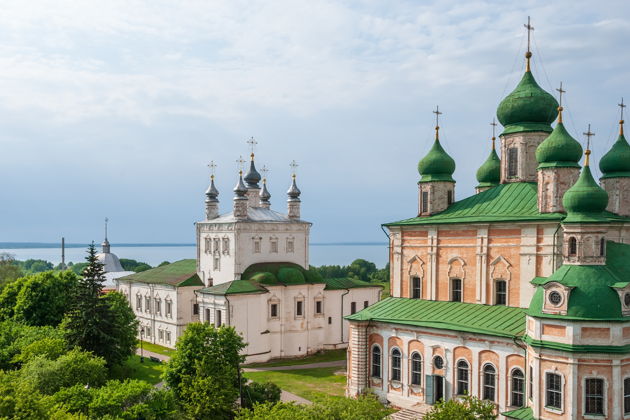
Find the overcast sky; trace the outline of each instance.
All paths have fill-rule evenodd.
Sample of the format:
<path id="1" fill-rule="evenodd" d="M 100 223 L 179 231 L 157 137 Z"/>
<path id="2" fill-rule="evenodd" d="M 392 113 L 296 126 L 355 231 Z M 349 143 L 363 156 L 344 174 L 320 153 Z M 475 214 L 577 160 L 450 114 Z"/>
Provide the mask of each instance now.
<path id="1" fill-rule="evenodd" d="M 626 1 L 367 1 L 106 1 L 3 1 L 0 7 L 0 176 L 2 180 L 0 241 L 57 241 L 62 235 L 70 242 L 102 241 L 102 219 L 109 216 L 111 242 L 194 242 L 194 222 L 203 218 L 203 202 L 209 174 L 206 163 L 215 160 L 222 212 L 230 211 L 239 155 L 248 155 L 247 138 L 257 138 L 257 163 L 270 167 L 269 184 L 273 209 L 285 211 L 291 159 L 298 161 L 298 184 L 302 191 L 302 217 L 314 223 L 311 238 L 316 242 L 385 240 L 379 224 L 414 216 L 417 211 L 417 163 L 432 143 L 435 105 L 443 111 L 441 129 L 445 149 L 456 159 L 457 200 L 473 194 L 476 170 L 489 154 L 492 118 L 501 99 L 513 89 L 524 71 L 525 23 L 530 14 L 534 28 L 533 69 L 539 84 L 550 92 L 564 81 L 567 129 L 581 141 L 588 122 L 595 133 L 593 155 L 596 162 L 615 140 L 619 98 L 625 94 L 630 103 L 630 3 Z"/>

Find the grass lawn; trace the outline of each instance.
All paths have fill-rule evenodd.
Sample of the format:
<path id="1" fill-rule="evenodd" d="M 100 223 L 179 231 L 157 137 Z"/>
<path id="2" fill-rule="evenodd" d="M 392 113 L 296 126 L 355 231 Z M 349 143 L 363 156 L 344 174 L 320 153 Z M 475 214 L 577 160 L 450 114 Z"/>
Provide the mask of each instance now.
<path id="1" fill-rule="evenodd" d="M 323 351 L 313 355 L 294 359 L 285 359 L 277 360 L 265 363 L 255 363 L 243 366 L 251 368 L 262 367 L 289 366 L 333 361 L 346 360 L 346 349 Z"/>
<path id="2" fill-rule="evenodd" d="M 155 384 L 161 381 L 160 377 L 165 367 L 165 363 L 156 363 L 145 357 L 143 363 L 140 362 L 140 356 L 134 355 L 127 360 L 122 366 L 113 369 L 112 374 L 113 379 L 118 379 L 123 380 L 128 378 L 131 379 L 137 379 L 146 381 L 152 384 Z"/>
<path id="3" fill-rule="evenodd" d="M 328 396 L 343 396 L 345 391 L 346 375 L 335 375 L 335 371 L 339 371 L 340 367 L 327 368 L 305 369 L 286 371 L 278 371 L 248 372 L 244 373 L 245 377 L 257 382 L 273 382 L 281 388 L 309 400 L 316 400 Z"/>
<path id="4" fill-rule="evenodd" d="M 143 349 L 167 356 L 172 356 L 175 352 L 175 350 L 162 346 L 144 341 L 142 343 Z M 140 343 L 138 343 L 138 348 L 140 348 Z"/>
<path id="5" fill-rule="evenodd" d="M 383 290 L 381 294 L 381 299 L 386 299 L 384 298 L 390 297 L 391 293 L 390 292 L 390 282 L 385 282 L 381 283 L 377 283 L 383 286 Z"/>

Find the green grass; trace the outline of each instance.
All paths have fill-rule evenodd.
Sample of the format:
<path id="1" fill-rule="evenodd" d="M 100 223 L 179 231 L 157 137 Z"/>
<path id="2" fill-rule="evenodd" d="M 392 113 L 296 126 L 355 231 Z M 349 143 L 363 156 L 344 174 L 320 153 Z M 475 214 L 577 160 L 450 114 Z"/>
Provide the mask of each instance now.
<path id="1" fill-rule="evenodd" d="M 175 350 L 162 346 L 144 341 L 142 341 L 142 346 L 144 350 L 152 351 L 153 352 L 170 357 L 171 356 L 175 353 Z M 140 343 L 138 343 L 138 348 L 140 348 Z"/>
<path id="2" fill-rule="evenodd" d="M 384 299 L 391 296 L 390 286 L 390 282 L 385 282 L 381 283 L 377 283 L 383 286 L 383 289 L 381 293 L 381 299 Z"/>
<path id="3" fill-rule="evenodd" d="M 257 382 L 265 382 L 269 381 L 274 383 L 283 389 L 309 400 L 315 400 L 331 396 L 343 396 L 345 392 L 346 375 L 335 375 L 335 372 L 339 371 L 340 367 L 325 368 L 305 369 L 286 371 L 277 371 L 245 372 L 243 376 Z"/>
<path id="4" fill-rule="evenodd" d="M 346 360 L 346 349 L 339 349 L 337 350 L 332 350 L 319 352 L 313 355 L 299 358 L 275 360 L 267 363 L 255 363 L 244 366 L 249 368 L 264 367 L 290 366 L 333 361 Z"/>
<path id="5" fill-rule="evenodd" d="M 117 367 L 112 370 L 112 378 L 123 380 L 128 378 L 131 379 L 137 379 L 146 381 L 152 384 L 155 384 L 161 381 L 160 377 L 165 367 L 165 363 L 160 363 L 152 362 L 149 358 L 145 357 L 143 363 L 140 362 L 140 356 L 134 355 L 129 358 L 122 366 Z"/>

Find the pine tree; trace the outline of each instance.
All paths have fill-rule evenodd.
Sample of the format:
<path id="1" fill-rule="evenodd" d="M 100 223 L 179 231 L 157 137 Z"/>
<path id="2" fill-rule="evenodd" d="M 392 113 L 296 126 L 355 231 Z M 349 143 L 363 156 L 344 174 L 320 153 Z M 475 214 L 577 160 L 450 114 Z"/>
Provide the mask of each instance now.
<path id="1" fill-rule="evenodd" d="M 63 324 L 67 341 L 71 345 L 75 345 L 104 358 L 109 365 L 119 363 L 116 349 L 117 345 L 115 337 L 115 317 L 106 299 L 102 298 L 103 284 L 105 280 L 104 273 L 104 265 L 98 261 L 94 242 L 88 247 L 87 265 L 84 269 L 75 294 L 71 308 Z"/>

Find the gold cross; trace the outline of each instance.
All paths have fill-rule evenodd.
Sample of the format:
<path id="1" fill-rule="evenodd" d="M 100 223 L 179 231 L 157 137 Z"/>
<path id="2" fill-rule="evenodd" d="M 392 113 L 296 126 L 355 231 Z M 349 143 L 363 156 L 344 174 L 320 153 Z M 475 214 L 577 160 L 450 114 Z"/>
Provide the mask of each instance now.
<path id="1" fill-rule="evenodd" d="M 559 106 L 562 106 L 562 97 L 563 93 L 567 93 L 566 92 L 563 88 L 562 82 L 560 82 L 560 87 L 555 90 L 559 92 Z"/>
<path id="2" fill-rule="evenodd" d="M 493 120 L 490 124 L 492 127 L 492 148 L 494 151 L 495 147 L 495 142 L 496 138 L 495 134 L 495 130 L 498 124 L 497 125 L 496 120 L 494 117 Z"/>
<path id="3" fill-rule="evenodd" d="M 530 37 L 531 33 L 534 29 L 534 28 L 530 23 L 531 21 L 529 15 L 528 18 L 527 24 L 524 24 L 524 26 L 527 30 L 528 31 L 527 52 L 531 52 L 530 49 Z"/>
<path id="4" fill-rule="evenodd" d="M 263 174 L 263 183 L 266 182 L 267 174 L 271 171 L 265 166 L 267 165 L 263 165 L 261 171 Z"/>
<path id="5" fill-rule="evenodd" d="M 586 149 L 590 152 L 590 138 L 596 134 L 592 132 L 591 131 L 591 126 L 589 123 L 587 132 L 584 132 L 583 135 L 585 135 L 587 138 L 587 145 Z"/>
<path id="6" fill-rule="evenodd" d="M 215 161 L 212 161 L 207 165 L 210 169 L 211 173 L 211 178 L 214 178 L 215 172 L 215 170 L 217 166 L 214 162 Z"/>
<path id="7" fill-rule="evenodd" d="M 254 155 L 254 149 L 257 144 L 258 144 L 256 140 L 252 137 L 246 143 L 250 145 L 251 153 L 252 158 Z"/>
<path id="8" fill-rule="evenodd" d="M 623 120 L 623 118 L 624 108 L 628 106 L 624 104 L 623 97 L 621 100 L 621 103 L 617 105 L 620 107 L 620 112 L 621 116 L 620 119 Z"/>
<path id="9" fill-rule="evenodd" d="M 289 166 L 291 167 L 292 172 L 292 176 L 295 177 L 296 170 L 298 166 L 299 166 L 295 160 L 292 160 L 292 161 Z"/>
<path id="10" fill-rule="evenodd" d="M 239 171 L 242 173 L 245 161 L 243 160 L 242 156 L 239 156 L 239 159 L 236 161 Z"/>

